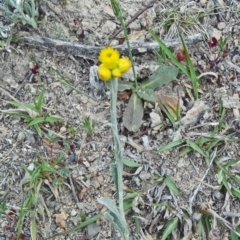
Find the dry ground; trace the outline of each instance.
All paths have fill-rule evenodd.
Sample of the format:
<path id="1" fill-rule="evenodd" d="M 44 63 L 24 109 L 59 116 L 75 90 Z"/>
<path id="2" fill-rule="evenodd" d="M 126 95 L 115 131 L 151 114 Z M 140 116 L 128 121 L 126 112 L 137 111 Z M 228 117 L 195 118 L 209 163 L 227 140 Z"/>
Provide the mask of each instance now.
<path id="1" fill-rule="evenodd" d="M 65 52 L 54 52 L 23 45 L 13 44 L 10 51 L 1 50 L 0 87 L 20 101 L 32 103 L 44 87 L 46 91 L 44 101 L 45 112 L 63 117 L 62 123 L 45 126 L 59 135 L 54 145 L 52 154 L 45 136 L 39 137 L 35 130 L 27 126 L 22 119 L 0 113 L 0 202 L 6 201 L 8 210 L 13 208 L 18 212 L 22 205 L 22 199 L 29 189 L 22 183 L 27 176 L 23 166 L 29 167 L 34 162 L 43 159 L 51 162 L 51 157 L 60 152 L 65 153 L 64 165 L 70 171 L 71 177 L 66 179 L 60 187 L 54 188 L 51 176 L 44 176 L 37 194 L 36 215 L 38 239 L 47 239 L 54 234 L 60 233 L 80 224 L 84 215 L 87 219 L 101 212 L 104 208 L 96 200 L 101 196 L 114 196 L 115 188 L 109 172 L 109 165 L 113 157 L 112 135 L 108 124 L 110 120 L 109 105 L 109 94 L 103 85 L 97 87 L 89 83 L 89 68 L 97 63 L 97 58 L 73 56 Z M 142 128 L 136 133 L 127 132 L 122 123 L 122 115 L 128 100 L 118 101 L 119 131 L 124 148 L 124 156 L 140 164 L 140 168 L 126 168 L 124 176 L 125 190 L 139 193 L 132 210 L 127 213 L 132 239 L 158 239 L 163 227 L 175 216 L 179 217 L 178 226 L 170 239 L 201 239 L 196 232 L 198 219 L 197 214 L 202 209 L 211 209 L 233 226 L 238 222 L 239 212 L 239 198 L 229 195 L 225 188 L 216 188 L 219 184 L 214 176 L 219 172 L 215 163 L 208 167 L 202 155 L 195 151 L 180 157 L 179 152 L 187 145 L 159 153 L 155 151 L 173 141 L 179 133 L 159 111 L 157 107 L 146 105 Z M 158 1 L 132 22 L 128 27 L 131 41 L 140 42 L 152 41 L 146 29 L 146 24 L 163 39 L 177 37 L 176 23 L 180 23 L 185 35 L 203 34 L 204 40 L 188 47 L 195 66 L 199 73 L 210 72 L 216 73 L 218 78 L 208 75 L 202 78 L 200 99 L 204 104 L 204 111 L 196 110 L 196 121 L 190 118 L 190 123 L 182 122 L 181 137 L 195 141 L 201 135 L 210 136 L 220 117 L 218 111 L 221 99 L 225 105 L 224 129 L 216 134 L 225 139 L 210 152 L 210 159 L 216 157 L 223 162 L 239 158 L 239 100 L 236 94 L 240 92 L 239 75 L 239 38 L 240 32 L 239 13 L 240 7 L 237 1 L 165 1 Z M 13 31 L 29 36 L 38 35 L 70 42 L 76 42 L 86 45 L 105 46 L 114 32 L 120 27 L 113 14 L 109 1 L 96 1 L 92 0 L 68 1 L 66 5 L 60 0 L 41 1 L 40 9 L 47 20 L 35 30 L 28 26 L 17 25 Z M 118 239 L 118 235 L 109 223 L 101 217 L 98 221 L 89 225 L 85 228 L 65 235 L 58 236 L 54 239 Z M 158 91 L 181 98 L 183 105 L 182 118 L 194 104 L 186 90 L 186 83 L 190 84 L 189 79 L 181 75 L 174 83 Z M 0 223 L 0 239 L 14 239 L 14 232 L 17 217 L 4 213 Z M 228 40 L 229 51 L 227 58 L 214 62 L 217 50 L 209 48 L 208 44 L 213 36 L 219 39 L 221 35 Z M 123 0 L 122 4 L 126 21 L 132 19 L 138 10 L 144 8 L 145 1 L 133 1 Z M 230 239 L 229 228 L 217 225 L 212 219 L 209 239 Z M 179 189 L 181 195 L 177 196 L 161 182 L 156 182 L 156 175 L 169 176 Z M 133 56 L 137 66 L 144 64 L 149 68 L 157 60 L 152 53 Z M 86 116 L 90 116 L 95 125 L 93 134 L 89 135 L 80 127 Z M 83 90 L 86 95 L 73 91 L 60 81 L 59 75 L 53 69 L 58 70 L 61 75 L 79 89 Z M 10 98 L 3 90 L 0 94 L 0 110 L 6 110 L 12 108 L 7 102 Z M 153 118 L 149 117 L 151 112 L 155 112 L 161 117 L 162 125 L 158 130 L 151 128 Z M 26 216 L 22 231 L 25 239 L 30 239 L 30 216 Z M 72 149 L 68 147 L 62 148 L 60 143 L 64 137 L 73 146 L 78 157 L 74 158 Z M 40 72 L 33 76 L 30 70 L 37 62 Z M 121 32 L 111 43 L 122 44 Z M 240 165 L 236 164 L 231 174 L 238 174 Z M 227 142 L 228 135 L 233 133 L 234 142 Z M 72 126 L 76 131 L 73 136 L 69 132 Z M 159 206 L 152 204 L 165 203 L 169 207 Z M 206 172 L 204 183 L 198 186 Z M 140 220 L 139 227 L 134 219 Z M 189 214 L 188 220 L 183 217 Z M 75 179 L 77 183 L 68 180 Z"/>

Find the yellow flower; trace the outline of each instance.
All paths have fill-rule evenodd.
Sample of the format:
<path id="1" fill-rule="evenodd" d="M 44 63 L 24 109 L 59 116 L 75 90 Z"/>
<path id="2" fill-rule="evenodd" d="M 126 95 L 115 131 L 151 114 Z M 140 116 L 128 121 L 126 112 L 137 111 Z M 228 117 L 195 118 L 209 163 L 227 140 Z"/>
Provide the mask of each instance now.
<path id="1" fill-rule="evenodd" d="M 105 65 L 105 67 L 111 70 L 117 67 L 118 62 L 120 57 L 118 50 L 114 49 L 111 47 L 106 47 L 100 51 L 99 57 L 99 61 Z"/>
<path id="2" fill-rule="evenodd" d="M 113 77 L 120 78 L 122 75 L 121 70 L 120 72 L 119 68 L 116 68 L 112 70 L 112 73 Z"/>
<path id="3" fill-rule="evenodd" d="M 98 74 L 101 79 L 105 81 L 107 81 L 111 79 L 112 75 L 111 71 L 103 64 L 101 64 L 98 69 Z"/>
<path id="4" fill-rule="evenodd" d="M 131 61 L 128 59 L 130 58 L 124 57 L 120 59 L 119 59 L 118 63 L 118 67 L 121 73 L 125 73 L 126 72 L 130 69 L 131 65 Z"/>

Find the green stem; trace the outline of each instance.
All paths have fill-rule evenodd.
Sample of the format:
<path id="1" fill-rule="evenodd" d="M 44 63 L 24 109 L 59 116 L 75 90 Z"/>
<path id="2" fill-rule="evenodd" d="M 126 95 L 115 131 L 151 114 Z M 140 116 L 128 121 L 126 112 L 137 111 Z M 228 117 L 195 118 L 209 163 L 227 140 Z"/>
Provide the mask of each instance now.
<path id="1" fill-rule="evenodd" d="M 132 54 L 129 40 L 126 28 L 125 23 L 123 20 L 122 15 L 122 10 L 120 15 L 119 20 L 121 24 L 122 30 L 123 28 L 124 35 L 127 45 L 129 54 L 129 58 L 130 58 L 132 64 L 132 68 L 135 84 L 135 88 L 138 89 L 138 86 L 136 74 L 133 60 L 133 56 Z"/>
<path id="2" fill-rule="evenodd" d="M 123 30 L 125 39 L 126 40 L 129 54 L 129 57 L 131 61 L 132 65 L 132 69 L 134 77 L 135 84 L 135 88 L 138 89 L 138 84 L 135 69 L 134 65 L 133 58 L 130 45 L 128 36 L 125 23 L 123 18 L 121 5 L 119 1 L 120 0 L 111 0 L 112 8 L 115 15 L 119 21 Z"/>
<path id="3" fill-rule="evenodd" d="M 125 217 L 123 201 L 123 176 L 122 178 L 123 170 L 123 164 L 122 149 L 120 141 L 118 134 L 117 113 L 116 109 L 117 105 L 117 101 L 118 83 L 118 79 L 114 78 L 110 80 L 111 82 L 110 96 L 111 104 L 111 125 L 113 134 L 115 150 L 115 159 L 117 166 L 117 183 L 118 195 L 119 211 L 122 217 L 125 221 L 126 228 L 125 235 L 125 239 L 128 240 L 129 238 L 129 233 Z"/>

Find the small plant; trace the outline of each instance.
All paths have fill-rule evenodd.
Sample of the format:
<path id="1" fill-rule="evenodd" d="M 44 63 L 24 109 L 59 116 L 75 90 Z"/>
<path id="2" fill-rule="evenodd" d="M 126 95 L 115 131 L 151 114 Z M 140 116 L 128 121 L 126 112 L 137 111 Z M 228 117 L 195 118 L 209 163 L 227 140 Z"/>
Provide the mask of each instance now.
<path id="1" fill-rule="evenodd" d="M 120 58 L 120 55 L 118 51 L 109 47 L 107 47 L 100 51 L 99 60 L 101 64 L 98 70 L 98 73 L 101 79 L 104 80 L 110 89 L 111 120 L 111 126 L 113 134 L 114 145 L 115 149 L 115 163 L 110 164 L 110 170 L 113 177 L 116 188 L 118 200 L 118 207 L 115 203 L 111 198 L 107 197 L 103 197 L 97 200 L 101 203 L 105 205 L 109 211 L 104 212 L 104 217 L 111 222 L 114 227 L 119 231 L 121 235 L 124 240 L 129 240 L 129 232 L 128 227 L 125 216 L 124 209 L 123 186 L 123 152 L 121 147 L 120 140 L 118 135 L 117 118 L 116 106 L 117 106 L 118 79 L 122 74 L 122 73 L 127 71 L 131 66 L 130 61 L 126 58 Z"/>
<path id="2" fill-rule="evenodd" d="M 2 215 L 7 211 L 6 201 L 2 201 L 4 202 L 1 202 L 0 207 L 0 221 L 2 219 Z"/>
<path id="3" fill-rule="evenodd" d="M 236 187 L 236 186 L 240 184 L 240 177 L 232 173 L 231 174 L 230 168 L 235 166 L 234 165 L 240 164 L 239 163 L 239 159 L 229 161 L 226 163 L 221 163 L 216 157 L 215 162 L 218 168 L 218 172 L 215 176 L 215 177 L 220 185 L 221 185 L 221 189 L 224 186 L 226 190 L 230 193 L 229 194 L 234 196 L 240 199 L 240 189 Z"/>
<path id="4" fill-rule="evenodd" d="M 47 113 L 43 113 L 43 107 L 44 91 L 43 89 L 38 97 L 37 101 L 34 102 L 34 104 L 22 103 L 16 99 L 13 101 L 9 101 L 10 104 L 19 108 L 16 109 L 2 110 L 5 114 L 17 116 L 24 119 L 28 124 L 28 127 L 33 126 L 36 130 L 40 137 L 42 134 L 42 128 L 47 129 L 42 125 L 45 123 L 53 123 L 57 122 L 61 120 L 61 118 L 57 116 L 51 116 Z"/>
<path id="5" fill-rule="evenodd" d="M 70 136 L 74 136 L 76 133 L 76 129 L 72 126 L 71 125 L 68 129 L 68 132 Z"/>
<path id="6" fill-rule="evenodd" d="M 37 212 L 41 213 L 42 212 L 40 208 L 38 210 L 39 202 L 38 204 L 39 199 L 40 183 L 41 179 L 45 179 L 47 177 L 53 179 L 53 187 L 49 185 L 50 189 L 54 187 L 59 186 L 63 180 L 69 177 L 69 171 L 65 167 L 61 167 L 57 166 L 59 164 L 59 160 L 55 161 L 50 164 L 44 160 L 40 160 L 37 162 L 33 162 L 28 168 L 24 166 L 26 172 L 26 176 L 22 184 L 23 189 L 22 204 L 18 217 L 16 228 L 17 235 L 17 239 L 19 239 L 19 235 L 21 234 L 23 222 L 27 215 L 29 216 L 30 220 L 30 231 L 32 239 L 37 239 L 37 235 L 36 216 Z"/>
<path id="7" fill-rule="evenodd" d="M 94 132 L 94 127 L 95 127 L 94 123 L 90 117 L 91 116 L 86 116 L 83 121 L 82 125 L 81 126 L 82 129 L 86 131 L 89 135 L 92 135 Z"/>
<path id="8" fill-rule="evenodd" d="M 154 40 L 159 44 L 161 51 L 164 51 L 166 56 L 170 59 L 172 63 L 188 77 L 189 77 L 192 83 L 193 92 L 193 96 L 195 100 L 198 99 L 198 90 L 199 92 L 198 85 L 198 81 L 197 74 L 195 70 L 191 59 L 186 45 L 180 33 L 180 36 L 182 44 L 182 48 L 174 55 L 159 38 L 152 30 L 149 30 L 150 33 Z M 183 59 L 185 61 L 186 59 L 186 66 L 182 63 Z"/>
<path id="9" fill-rule="evenodd" d="M 37 19 L 39 14 L 38 13 L 38 9 L 35 3 L 35 0 L 3 0 L 3 3 L 0 4 L 0 9 L 4 10 L 5 13 L 8 18 L 15 24 L 19 23 L 20 21 L 23 25 L 27 24 L 30 25 L 34 28 L 37 29 Z"/>

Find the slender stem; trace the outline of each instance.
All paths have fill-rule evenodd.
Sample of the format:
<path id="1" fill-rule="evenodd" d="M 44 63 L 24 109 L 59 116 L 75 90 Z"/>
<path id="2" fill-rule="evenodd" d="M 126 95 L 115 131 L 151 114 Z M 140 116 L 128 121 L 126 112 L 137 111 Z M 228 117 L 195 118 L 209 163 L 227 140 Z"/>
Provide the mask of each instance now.
<path id="1" fill-rule="evenodd" d="M 120 0 L 111 0 L 113 10 L 115 15 L 118 19 L 120 21 L 121 27 L 124 33 L 125 41 L 126 39 L 129 55 L 130 61 L 131 59 L 133 73 L 135 84 L 135 88 L 138 89 L 138 86 L 136 74 L 134 66 L 133 57 L 131 50 L 131 49 L 127 32 L 126 27 L 126 25 L 123 18 L 121 5 L 119 1 Z"/>
<path id="2" fill-rule="evenodd" d="M 119 209 L 121 213 L 124 213 L 123 204 L 123 184 L 119 184 L 120 183 L 122 183 L 122 172 L 123 168 L 122 155 L 122 151 L 120 143 L 118 134 L 117 121 L 117 114 L 116 110 L 117 102 L 117 90 L 118 84 L 117 79 L 113 78 L 111 81 L 111 97 L 110 95 L 111 101 L 111 121 L 113 136 L 114 140 L 115 152 L 115 160 L 117 164 L 118 177 L 118 187 L 119 193 L 118 191 L 119 205 Z"/>
<path id="3" fill-rule="evenodd" d="M 126 240 L 129 239 L 129 233 L 125 217 L 123 201 L 123 176 L 122 178 L 123 170 L 123 166 L 122 149 L 118 134 L 117 114 L 116 110 L 117 102 L 118 80 L 118 79 L 114 78 L 110 80 L 111 82 L 111 88 L 110 92 L 111 92 L 110 96 L 111 104 L 111 125 L 113 134 L 115 150 L 115 159 L 117 166 L 117 181 L 118 195 L 119 211 L 122 217 L 125 221 L 126 228 L 125 231 L 125 236 L 124 236 Z"/>
<path id="4" fill-rule="evenodd" d="M 128 37 L 127 31 L 126 29 L 125 22 L 123 20 L 122 15 L 122 11 L 119 18 L 119 20 L 121 24 L 121 26 L 123 30 L 125 39 L 127 44 L 129 55 L 130 61 L 131 59 L 133 73 L 135 84 L 135 88 L 138 89 L 138 86 L 136 74 L 134 65 L 132 52 L 131 50 L 130 43 Z"/>

